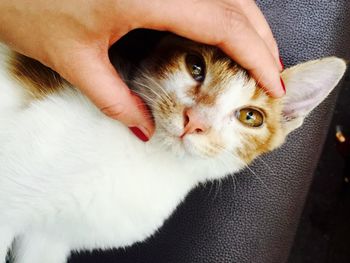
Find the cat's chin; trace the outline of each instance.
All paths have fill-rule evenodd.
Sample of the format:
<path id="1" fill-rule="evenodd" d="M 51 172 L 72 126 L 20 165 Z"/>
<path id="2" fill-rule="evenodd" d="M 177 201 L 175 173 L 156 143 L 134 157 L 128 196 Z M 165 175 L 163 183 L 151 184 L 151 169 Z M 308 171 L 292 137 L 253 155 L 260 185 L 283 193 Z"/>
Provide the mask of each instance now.
<path id="1" fill-rule="evenodd" d="M 195 143 L 191 139 L 187 138 L 181 138 L 178 136 L 173 135 L 166 132 L 162 132 L 154 135 L 152 139 L 153 143 L 156 147 L 161 147 L 162 150 L 167 152 L 173 155 L 178 158 L 183 159 L 187 159 L 189 158 L 199 160 L 204 159 L 202 160 L 207 160 L 209 157 L 201 153 Z"/>
<path id="2" fill-rule="evenodd" d="M 162 144 L 166 146 L 168 151 L 172 152 L 176 156 L 180 158 L 184 158 L 193 157 L 197 158 L 199 157 L 194 149 L 193 145 L 184 138 L 180 137 L 183 131 L 174 129 L 165 128 L 160 134 L 159 139 L 162 143 Z M 172 127 L 175 128 L 177 127 Z"/>
<path id="3" fill-rule="evenodd" d="M 196 142 L 191 137 L 187 136 L 182 139 L 180 139 L 180 142 L 182 147 L 188 156 L 199 159 L 203 159 L 207 160 L 209 157 L 209 159 L 213 157 L 206 154 L 201 151 L 200 148 Z"/>

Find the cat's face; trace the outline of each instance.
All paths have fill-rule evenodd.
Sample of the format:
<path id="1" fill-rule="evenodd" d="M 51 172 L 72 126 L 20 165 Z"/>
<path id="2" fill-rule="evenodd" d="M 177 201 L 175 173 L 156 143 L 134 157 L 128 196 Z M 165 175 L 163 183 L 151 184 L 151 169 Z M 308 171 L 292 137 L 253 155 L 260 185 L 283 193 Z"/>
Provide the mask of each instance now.
<path id="1" fill-rule="evenodd" d="M 187 154 L 194 157 L 211 158 L 224 154 L 248 163 L 257 155 L 274 148 L 283 141 L 284 135 L 281 131 L 281 105 L 280 100 L 270 98 L 258 88 L 254 80 L 248 76 L 246 72 L 235 64 L 216 48 L 202 46 L 185 40 L 176 42 L 168 40 L 161 45 L 157 51 L 157 57 L 152 57 L 144 66 L 148 70 L 134 83 L 143 83 L 138 88 L 151 109 L 156 123 L 156 136 L 161 139 L 163 144 L 179 154 Z"/>
<path id="2" fill-rule="evenodd" d="M 283 99 L 274 99 L 265 94 L 252 78 L 242 69 L 216 48 L 197 44 L 190 41 L 171 37 L 163 42 L 152 56 L 143 64 L 141 74 L 134 79 L 133 86 L 148 104 L 153 114 L 156 126 L 156 133 L 154 138 L 165 147 L 179 155 L 189 158 L 213 159 L 228 160 L 236 166 L 248 164 L 256 157 L 281 145 L 290 131 L 299 126 L 298 116 L 287 115 L 285 110 L 288 106 L 289 96 Z M 312 109 L 326 96 L 339 80 L 344 71 L 338 74 L 333 82 L 328 84 L 327 94 L 312 105 Z M 283 75 L 288 89 L 289 76 L 293 75 L 295 71 L 287 72 Z M 295 114 L 293 110 L 288 111 Z"/>

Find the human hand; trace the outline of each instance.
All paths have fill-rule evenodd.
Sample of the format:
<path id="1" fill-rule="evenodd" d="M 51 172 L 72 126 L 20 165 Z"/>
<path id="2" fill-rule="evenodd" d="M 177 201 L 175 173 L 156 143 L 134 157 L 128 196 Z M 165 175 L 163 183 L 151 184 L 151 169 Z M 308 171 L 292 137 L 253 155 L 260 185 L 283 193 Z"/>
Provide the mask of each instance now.
<path id="1" fill-rule="evenodd" d="M 254 78 L 273 96 L 278 97 L 284 94 L 281 84 L 279 74 L 281 68 L 277 46 L 267 22 L 253 0 L 219 0 L 185 1 L 155 0 L 145 1 L 129 0 L 125 1 L 119 0 L 90 1 L 82 0 L 34 0 L 30 1 L 20 0 L 1 0 L 0 5 L 0 23 L 7 26 L 0 29 L 0 39 L 19 52 L 36 59 L 55 70 L 89 97 L 106 115 L 119 120 L 129 127 L 138 127 L 131 129 L 141 137 L 140 130 L 148 139 L 154 133 L 154 125 L 141 99 L 131 92 L 120 78 L 110 62 L 108 56 L 108 48 L 124 35 L 133 29 L 140 28 L 146 28 L 160 30 L 167 30 L 196 41 L 218 46 L 238 63 L 249 71 Z"/>

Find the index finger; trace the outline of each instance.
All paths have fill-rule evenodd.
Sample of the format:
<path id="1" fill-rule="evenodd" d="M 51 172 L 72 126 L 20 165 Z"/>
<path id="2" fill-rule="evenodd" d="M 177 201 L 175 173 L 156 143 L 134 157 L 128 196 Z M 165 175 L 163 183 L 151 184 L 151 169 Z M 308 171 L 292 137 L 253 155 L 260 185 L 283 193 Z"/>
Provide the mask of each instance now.
<path id="1" fill-rule="evenodd" d="M 283 69 L 280 61 L 279 52 L 277 44 L 270 27 L 265 18 L 263 14 L 259 8 L 253 0 L 244 0 L 244 3 L 241 3 L 241 7 L 244 12 L 245 13 L 247 18 L 255 30 L 264 41 L 267 47 L 270 51 L 274 57 L 275 61 L 278 66 L 278 67 L 281 71 Z"/>
<path id="2" fill-rule="evenodd" d="M 138 127 L 144 133 L 146 137 L 150 138 L 154 131 L 154 125 L 145 105 L 140 98 L 131 92 L 119 76 L 109 61 L 107 55 L 99 55 L 97 51 L 93 49 L 91 50 L 85 50 L 80 53 L 71 54 L 70 63 L 64 63 L 68 66 L 59 67 L 64 70 L 60 72 L 66 79 L 76 86 L 104 113 L 108 116 L 118 120 L 122 122 L 129 127 Z"/>

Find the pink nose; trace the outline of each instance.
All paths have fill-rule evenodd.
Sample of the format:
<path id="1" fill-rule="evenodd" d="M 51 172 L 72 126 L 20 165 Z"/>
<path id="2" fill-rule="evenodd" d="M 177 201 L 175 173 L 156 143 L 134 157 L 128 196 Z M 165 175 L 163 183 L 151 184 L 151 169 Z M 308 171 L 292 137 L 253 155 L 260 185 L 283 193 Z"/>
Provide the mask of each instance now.
<path id="1" fill-rule="evenodd" d="M 203 116 L 202 118 L 199 113 L 191 108 L 188 108 L 184 110 L 184 133 L 180 136 L 182 137 L 187 134 L 201 133 L 205 132 L 208 128 L 208 126 L 205 120 L 203 120 Z"/>

